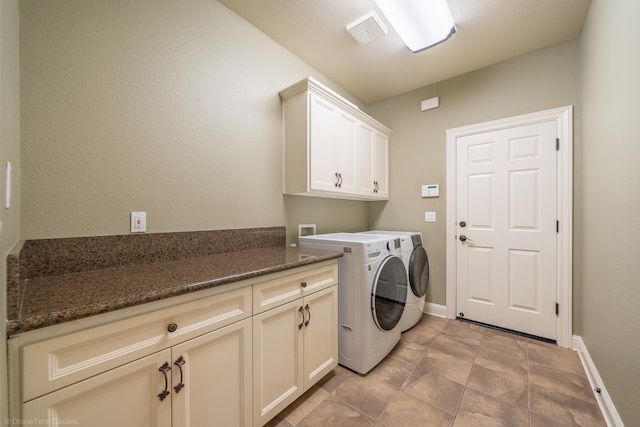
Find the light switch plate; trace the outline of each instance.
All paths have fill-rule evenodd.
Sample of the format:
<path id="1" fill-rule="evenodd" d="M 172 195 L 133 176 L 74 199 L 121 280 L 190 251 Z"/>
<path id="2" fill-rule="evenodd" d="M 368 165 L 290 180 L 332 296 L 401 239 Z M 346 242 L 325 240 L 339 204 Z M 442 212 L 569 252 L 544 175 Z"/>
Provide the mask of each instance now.
<path id="1" fill-rule="evenodd" d="M 436 222 L 436 212 L 425 212 L 425 222 Z"/>

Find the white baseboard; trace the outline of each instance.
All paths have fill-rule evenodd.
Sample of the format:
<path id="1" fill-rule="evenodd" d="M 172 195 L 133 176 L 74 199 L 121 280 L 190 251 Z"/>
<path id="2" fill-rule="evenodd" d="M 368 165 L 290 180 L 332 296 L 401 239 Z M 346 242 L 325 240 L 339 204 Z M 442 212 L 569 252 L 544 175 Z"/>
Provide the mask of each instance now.
<path id="1" fill-rule="evenodd" d="M 425 305 L 423 311 L 424 313 L 444 318 L 446 317 L 446 306 L 438 304 L 431 303 L 429 302 L 425 302 Z"/>
<path id="2" fill-rule="evenodd" d="M 611 398 L 606 389 L 593 361 L 590 356 L 582 338 L 579 336 L 574 335 L 572 341 L 572 349 L 578 352 L 580 358 L 589 382 L 602 412 L 606 422 L 609 427 L 625 427 L 615 407 Z M 599 392 L 594 391 L 599 388 Z"/>

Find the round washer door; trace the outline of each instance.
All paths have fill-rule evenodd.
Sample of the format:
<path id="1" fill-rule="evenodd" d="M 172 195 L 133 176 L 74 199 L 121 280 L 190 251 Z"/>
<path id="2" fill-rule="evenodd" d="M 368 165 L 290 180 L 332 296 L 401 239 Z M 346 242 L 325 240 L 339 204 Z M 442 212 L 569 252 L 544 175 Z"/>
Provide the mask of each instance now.
<path id="1" fill-rule="evenodd" d="M 411 291 L 419 298 L 425 297 L 428 286 L 429 276 L 429 264 L 426 251 L 422 245 L 415 248 L 412 252 L 409 263 L 409 282 L 411 287 Z"/>
<path id="2" fill-rule="evenodd" d="M 408 285 L 407 284 L 407 273 L 404 264 L 400 258 L 396 256 L 388 256 L 381 264 L 376 273 L 372 288 L 371 301 L 371 305 L 373 317 L 376 324 L 379 328 L 385 331 L 390 331 L 400 322 L 406 301 Z"/>

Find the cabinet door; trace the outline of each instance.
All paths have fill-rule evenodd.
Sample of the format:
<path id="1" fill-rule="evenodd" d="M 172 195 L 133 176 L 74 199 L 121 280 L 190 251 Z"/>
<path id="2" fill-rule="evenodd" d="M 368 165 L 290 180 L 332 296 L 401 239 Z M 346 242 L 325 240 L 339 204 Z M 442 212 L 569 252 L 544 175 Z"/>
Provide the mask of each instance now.
<path id="1" fill-rule="evenodd" d="M 358 169 L 359 167 L 358 193 L 368 197 L 382 199 L 388 199 L 388 136 L 363 123 L 361 123 L 358 129 Z"/>
<path id="2" fill-rule="evenodd" d="M 337 107 L 311 93 L 309 97 L 310 106 L 308 135 L 310 147 L 310 169 L 309 173 L 310 187 L 313 190 L 331 191 L 332 192 L 336 191 L 338 167 L 337 162 L 338 140 L 338 119 L 339 111 Z"/>
<path id="3" fill-rule="evenodd" d="M 376 131 L 373 136 L 373 149 L 374 179 L 376 183 L 376 196 L 387 200 L 389 196 L 389 138 L 388 136 Z"/>
<path id="4" fill-rule="evenodd" d="M 358 193 L 370 197 L 375 196 L 375 172 L 374 149 L 374 129 L 362 123 L 358 127 L 358 158 L 359 164 L 358 187 Z"/>
<path id="5" fill-rule="evenodd" d="M 338 186 L 337 191 L 340 192 L 353 194 L 357 193 L 358 169 L 358 153 L 357 134 L 359 121 L 344 111 L 339 111 L 338 118 L 338 144 L 336 153 L 337 157 Z"/>
<path id="6" fill-rule="evenodd" d="M 242 427 L 252 425 L 252 366 L 251 319 L 246 319 L 173 347 L 172 352 L 172 381 L 173 426 L 196 427 L 207 426 Z"/>
<path id="7" fill-rule="evenodd" d="M 304 390 L 306 390 L 336 367 L 338 363 L 338 286 L 334 286 L 318 292 L 304 298 L 305 319 L 304 336 Z"/>
<path id="8" fill-rule="evenodd" d="M 23 405 L 23 424 L 61 425 L 66 424 L 84 427 L 111 427 L 121 425 L 132 427 L 171 427 L 171 400 L 170 395 L 161 401 L 158 396 L 165 388 L 164 374 L 159 369 L 166 362 L 170 362 L 171 350 L 164 350 L 93 377 L 28 402 Z M 170 387 L 170 372 L 168 376 L 168 387 Z"/>
<path id="9" fill-rule="evenodd" d="M 302 394 L 303 390 L 303 366 L 302 362 L 304 318 L 302 298 L 267 311 L 253 317 L 253 367 L 254 381 L 253 385 L 254 393 L 254 427 L 262 426 Z"/>

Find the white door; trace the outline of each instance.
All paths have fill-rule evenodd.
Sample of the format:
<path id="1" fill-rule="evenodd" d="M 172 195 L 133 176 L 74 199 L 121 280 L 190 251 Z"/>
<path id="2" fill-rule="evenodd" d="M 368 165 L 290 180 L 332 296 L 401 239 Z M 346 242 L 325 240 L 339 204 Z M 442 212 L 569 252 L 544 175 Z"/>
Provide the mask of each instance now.
<path id="1" fill-rule="evenodd" d="M 457 312 L 460 317 L 556 340 L 557 264 L 557 180 L 556 121 L 541 123 L 457 137 L 457 207 L 456 242 L 457 270 Z"/>

